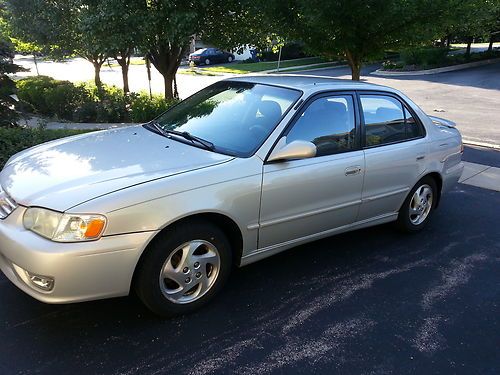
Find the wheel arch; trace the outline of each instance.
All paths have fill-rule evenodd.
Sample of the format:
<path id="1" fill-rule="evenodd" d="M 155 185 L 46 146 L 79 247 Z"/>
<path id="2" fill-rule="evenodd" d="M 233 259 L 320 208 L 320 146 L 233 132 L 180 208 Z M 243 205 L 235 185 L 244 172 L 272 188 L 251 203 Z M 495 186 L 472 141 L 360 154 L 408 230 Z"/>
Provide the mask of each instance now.
<path id="1" fill-rule="evenodd" d="M 441 197 L 441 193 L 443 184 L 443 180 L 441 174 L 437 172 L 432 172 L 427 174 L 422 178 L 428 177 L 432 178 L 435 182 L 437 187 L 437 193 L 436 202 L 434 207 L 437 208 L 440 202 Z"/>
<path id="2" fill-rule="evenodd" d="M 197 221 L 209 222 L 215 224 L 228 237 L 233 253 L 233 264 L 236 266 L 240 264 L 243 248 L 243 236 L 241 230 L 235 221 L 228 216 L 217 212 L 199 212 L 183 217 L 177 219 L 171 222 L 161 229 L 149 242 L 145 247 L 140 256 L 135 267 L 131 282 L 131 291 L 136 279 L 137 272 L 148 251 L 150 245 L 160 234 L 171 230 L 175 230 L 176 226 L 189 224 L 190 222 Z"/>

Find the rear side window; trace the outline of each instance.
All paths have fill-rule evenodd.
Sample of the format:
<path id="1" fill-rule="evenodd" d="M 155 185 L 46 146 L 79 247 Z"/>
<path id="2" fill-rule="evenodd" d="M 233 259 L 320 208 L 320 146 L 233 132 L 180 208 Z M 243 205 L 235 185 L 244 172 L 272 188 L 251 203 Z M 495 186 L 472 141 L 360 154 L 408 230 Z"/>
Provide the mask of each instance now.
<path id="1" fill-rule="evenodd" d="M 290 130 L 286 137 L 287 143 L 297 140 L 308 141 L 314 143 L 317 149 L 316 156 L 324 156 L 349 151 L 356 147 L 356 134 L 354 104 L 353 97 L 349 95 L 336 95 L 334 96 L 325 96 L 314 100 L 304 111 Z"/>
<path id="2" fill-rule="evenodd" d="M 390 96 L 374 95 L 360 95 L 365 125 L 365 145 L 369 147 L 398 142 L 422 136 L 423 133 L 420 124 L 416 121 L 408 110 L 404 107 L 400 101 Z"/>

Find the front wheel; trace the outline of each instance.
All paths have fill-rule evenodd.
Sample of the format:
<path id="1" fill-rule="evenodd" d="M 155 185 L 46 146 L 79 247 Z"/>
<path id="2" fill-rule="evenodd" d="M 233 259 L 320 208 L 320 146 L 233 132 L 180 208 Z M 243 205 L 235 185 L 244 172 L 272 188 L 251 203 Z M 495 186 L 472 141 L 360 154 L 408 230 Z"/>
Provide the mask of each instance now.
<path id="1" fill-rule="evenodd" d="M 400 209 L 397 221 L 397 225 L 400 230 L 411 233 L 419 231 L 423 229 L 429 220 L 436 203 L 437 197 L 437 187 L 435 181 L 430 177 L 425 177 L 418 182 L 411 191 Z"/>
<path id="2" fill-rule="evenodd" d="M 228 56 L 227 62 L 228 61 L 230 64 L 233 60 L 233 57 L 232 56 Z"/>
<path id="3" fill-rule="evenodd" d="M 177 226 L 158 235 L 149 246 L 138 269 L 135 286 L 138 296 L 149 309 L 158 315 L 166 317 L 188 313 L 197 309 L 209 302 L 224 285 L 231 271 L 232 259 L 230 245 L 224 233 L 216 226 L 210 223 L 197 221 Z"/>

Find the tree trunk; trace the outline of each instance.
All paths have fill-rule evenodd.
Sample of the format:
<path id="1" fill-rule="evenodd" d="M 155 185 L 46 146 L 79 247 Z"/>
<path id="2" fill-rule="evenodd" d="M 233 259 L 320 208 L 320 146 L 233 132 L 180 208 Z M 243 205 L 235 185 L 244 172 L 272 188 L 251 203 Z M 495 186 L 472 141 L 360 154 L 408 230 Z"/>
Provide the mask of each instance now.
<path id="1" fill-rule="evenodd" d="M 466 50 L 465 55 L 467 58 L 470 57 L 471 51 L 471 45 L 473 41 L 473 38 L 471 37 L 470 36 L 467 40 L 467 46 Z"/>
<path id="2" fill-rule="evenodd" d="M 129 70 L 129 64 L 126 63 L 126 62 L 123 64 L 120 63 L 120 64 L 122 72 L 123 88 L 124 94 L 130 93 L 128 76 Z"/>
<path id="3" fill-rule="evenodd" d="M 131 48 L 120 51 L 118 55 L 117 53 L 114 57 L 120 66 L 122 71 L 123 88 L 124 94 L 130 93 L 128 76 L 131 56 L 132 52 L 132 48 Z"/>
<path id="4" fill-rule="evenodd" d="M 351 72 L 352 80 L 357 81 L 361 80 L 360 79 L 360 74 L 362 63 L 360 58 L 349 51 L 345 51 L 348 63 L 351 69 Z"/>
<path id="5" fill-rule="evenodd" d="M 488 52 L 491 52 L 493 49 L 493 43 L 494 37 L 492 33 L 490 36 L 488 50 Z"/>
<path id="6" fill-rule="evenodd" d="M 98 88 L 102 87 L 102 82 L 100 76 L 100 72 L 102 64 L 103 63 L 96 62 L 94 61 L 93 63 L 95 74 L 94 80 L 95 84 Z"/>
<path id="7" fill-rule="evenodd" d="M 448 34 L 446 38 L 446 48 L 450 48 L 451 40 L 451 35 Z"/>
<path id="8" fill-rule="evenodd" d="M 171 45 L 161 45 L 154 49 L 149 51 L 148 55 L 151 62 L 164 78 L 164 84 L 165 86 L 164 91 L 166 100 L 172 99 L 178 96 L 176 88 L 174 88 L 174 82 L 176 73 L 181 62 L 182 57 L 185 51 L 187 46 L 176 47 Z"/>
<path id="9" fill-rule="evenodd" d="M 170 99 L 174 98 L 174 96 L 173 83 L 175 74 L 176 73 L 172 74 L 167 73 L 163 75 L 164 79 L 164 91 L 165 99 Z"/>

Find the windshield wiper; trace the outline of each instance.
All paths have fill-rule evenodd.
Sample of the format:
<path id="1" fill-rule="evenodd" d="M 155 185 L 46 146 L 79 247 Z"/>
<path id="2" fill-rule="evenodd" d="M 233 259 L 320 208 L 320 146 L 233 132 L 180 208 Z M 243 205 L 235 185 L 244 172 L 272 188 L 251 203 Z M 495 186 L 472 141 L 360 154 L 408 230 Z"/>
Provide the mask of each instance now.
<path id="1" fill-rule="evenodd" d="M 182 132 L 173 130 L 164 129 L 159 123 L 155 121 L 151 121 L 148 125 L 154 129 L 154 131 L 166 137 L 172 134 L 178 136 L 182 137 L 185 139 L 195 143 L 195 142 L 199 144 L 204 148 L 211 151 L 215 151 L 215 145 L 211 142 L 202 138 L 193 135 L 186 131 Z"/>

